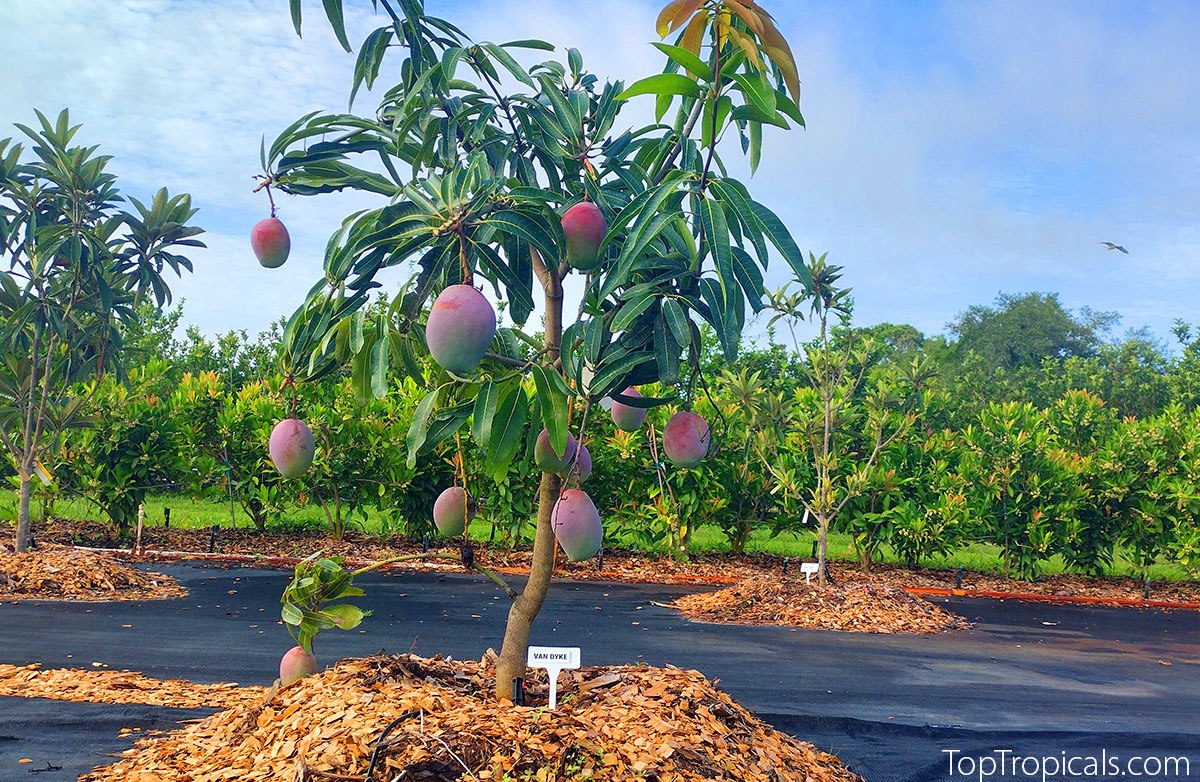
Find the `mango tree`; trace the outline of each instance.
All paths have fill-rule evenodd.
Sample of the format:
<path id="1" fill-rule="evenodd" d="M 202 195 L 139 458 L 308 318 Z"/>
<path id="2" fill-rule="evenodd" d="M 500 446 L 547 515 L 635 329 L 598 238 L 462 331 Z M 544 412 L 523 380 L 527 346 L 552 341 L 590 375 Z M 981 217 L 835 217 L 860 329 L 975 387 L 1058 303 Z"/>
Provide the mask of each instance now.
<path id="1" fill-rule="evenodd" d="M 762 466 L 770 472 L 776 484 L 775 491 L 800 500 L 817 525 L 818 578 L 821 586 L 828 585 L 827 564 L 828 532 L 848 504 L 870 491 L 882 454 L 912 428 L 933 369 L 918 359 L 902 370 L 891 366 L 869 374 L 874 343 L 848 328 L 837 342 L 833 329 L 838 319 L 848 326 L 851 309 L 850 289 L 838 287 L 842 268 L 828 263 L 825 255 L 810 254 L 808 261 L 799 263 L 805 274 L 796 276 L 801 290 L 793 291 L 787 286 L 771 294 L 772 324 L 782 320 L 788 329 L 797 353 L 804 354 L 807 384 L 798 388 L 779 415 L 783 418 L 782 438 L 762 431 L 756 447 Z M 818 328 L 816 338 L 801 347 L 795 330 L 806 309 Z"/>
<path id="2" fill-rule="evenodd" d="M 27 159 L 23 145 L 0 138 L 0 260 L 6 268 L 0 270 L 0 442 L 15 464 L 20 484 L 15 547 L 22 552 L 29 544 L 31 482 L 41 461 L 65 426 L 79 417 L 85 398 L 69 393 L 73 385 L 109 370 L 120 369 L 122 325 L 135 319 L 137 306 L 148 300 L 160 307 L 171 299 L 164 272 L 191 270 L 191 261 L 179 254 L 181 248 L 204 246 L 196 237 L 202 230 L 187 224 L 195 212 L 187 195 L 171 197 L 165 189 L 159 190 L 148 205 L 129 198 L 134 210 L 123 210 L 115 176 L 106 170 L 110 158 L 74 141 L 79 129 L 64 110 L 53 122 L 38 111 L 39 127 L 16 126 L 34 143 Z"/>
<path id="3" fill-rule="evenodd" d="M 513 679 L 523 676 L 530 628 L 543 602 L 553 570 L 556 503 L 567 521 L 589 515 L 590 500 L 563 476 L 580 470 L 577 439 L 605 396 L 638 408 L 690 402 L 691 392 L 656 398 L 623 393 L 631 387 L 659 382 L 672 387 L 699 355 L 700 322 L 711 324 L 728 360 L 734 360 L 747 311 L 762 308 L 763 276 L 772 246 L 803 281 L 808 277 L 801 253 L 779 218 L 727 172 L 719 152 L 739 143 L 753 168 L 759 164 L 763 125 L 801 124 L 795 61 L 771 17 L 755 0 L 673 0 L 658 17 L 658 33 L 674 42 L 654 44 L 668 57 L 664 71 L 628 85 L 602 82 L 585 69 L 580 51 L 526 65 L 556 49 L 546 41 L 476 42 L 452 23 L 426 14 L 420 0 L 378 0 L 390 23 L 369 34 L 360 49 L 350 94 L 376 86 L 389 53 L 400 53 L 398 77 L 373 115 L 311 114 L 300 118 L 261 151 L 267 186 L 300 196 L 352 189 L 379 195 L 381 206 L 350 215 L 326 247 L 324 275 L 289 321 L 282 346 L 285 369 L 299 382 L 314 380 L 347 365 L 360 393 L 385 394 L 393 370 L 429 385 L 407 435 L 410 461 L 467 432 L 485 451 L 485 471 L 497 476 L 542 433 L 540 486 L 531 576 L 513 602 L 496 672 L 496 695 L 509 698 Z M 397 267 L 410 271 L 409 280 L 377 317 L 364 315 L 380 271 Z M 652 95 L 657 122 L 628 130 L 617 124 L 627 100 Z M 571 274 L 584 290 L 581 307 L 573 319 L 565 318 L 562 288 Z M 349 50 L 339 0 L 325 0 L 325 12 L 341 44 Z M 475 286 L 485 286 L 512 323 L 497 330 L 491 305 Z M 540 340 L 521 330 L 540 303 L 543 322 Z M 427 380 L 415 358 L 428 349 L 440 370 Z M 599 538 L 565 546 L 572 557 L 593 554 Z M 299 32 L 301 3 L 291 0 L 294 21 Z M 694 439 L 707 446 L 708 432 L 692 429 Z"/>

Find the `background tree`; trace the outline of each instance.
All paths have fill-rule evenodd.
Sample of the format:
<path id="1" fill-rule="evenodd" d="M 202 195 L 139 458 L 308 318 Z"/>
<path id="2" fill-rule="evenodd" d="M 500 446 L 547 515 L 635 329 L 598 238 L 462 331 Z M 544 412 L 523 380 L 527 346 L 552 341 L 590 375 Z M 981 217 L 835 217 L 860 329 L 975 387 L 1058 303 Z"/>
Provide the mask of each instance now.
<path id="1" fill-rule="evenodd" d="M 993 306 L 975 305 L 962 312 L 947 328 L 957 338 L 957 351 L 961 356 L 970 351 L 978 355 L 986 367 L 1009 370 L 1024 366 L 1038 366 L 1044 357 L 1093 356 L 1099 348 L 1102 335 L 1117 323 L 1119 318 L 1116 313 L 1095 311 L 1085 307 L 1077 316 L 1062 306 L 1056 293 L 999 294 Z"/>
<path id="2" fill-rule="evenodd" d="M 115 176 L 106 170 L 110 157 L 96 154 L 97 148 L 72 145 L 80 126 L 72 126 L 65 109 L 54 122 L 38 112 L 39 127 L 16 126 L 33 141 L 32 158 L 24 161 L 25 148 L 9 139 L 0 140 L 0 258 L 7 258 L 8 268 L 0 271 L 0 440 L 15 463 L 20 484 L 15 549 L 23 551 L 29 543 L 31 481 L 39 460 L 80 410 L 84 399 L 70 394 L 72 385 L 99 373 L 120 369 L 121 323 L 133 319 L 137 305 L 150 300 L 160 307 L 171 298 L 163 273 L 168 268 L 178 274 L 192 265 L 177 249 L 204 246 L 195 237 L 203 231 L 187 224 L 194 214 L 189 195 L 170 197 L 165 189 L 158 191 L 148 205 L 130 198 L 134 211 L 123 210 Z"/>
<path id="3" fill-rule="evenodd" d="M 828 532 L 832 524 L 848 504 L 869 491 L 872 484 L 886 477 L 878 474 L 879 459 L 892 442 L 910 430 L 931 368 L 917 360 L 906 375 L 890 367 L 868 375 L 875 347 L 871 341 L 858 339 L 855 331 L 844 327 L 836 341 L 833 327 L 839 318 L 848 324 L 851 306 L 850 289 L 838 287 L 842 269 L 810 253 L 799 293 L 790 293 L 787 287 L 771 295 L 771 308 L 776 312 L 772 322 L 783 320 L 794 337 L 796 324 L 804 315 L 805 307 L 818 328 L 817 338 L 803 348 L 809 384 L 798 389 L 791 401 L 790 412 L 784 431 L 764 432 L 759 445 L 760 460 L 777 481 L 781 490 L 799 499 L 818 524 L 818 575 L 821 586 L 827 585 Z M 797 481 L 797 464 L 812 464 L 812 482 Z M 875 544 L 868 544 L 865 565 Z"/>
<path id="4" fill-rule="evenodd" d="M 486 452 L 487 471 L 500 473 L 543 426 L 556 453 L 565 453 L 570 427 L 582 433 L 599 400 L 636 385 L 678 383 L 682 365 L 695 362 L 701 347 L 700 321 L 710 324 L 728 360 L 735 359 L 747 306 L 760 309 L 769 244 L 782 255 L 802 281 L 808 279 L 802 256 L 780 220 L 726 173 L 717 149 L 725 136 L 742 140 L 753 169 L 760 161 L 762 124 L 804 123 L 797 107 L 799 81 L 789 47 L 759 3 L 673 0 L 657 18 L 660 36 L 677 33 L 674 44 L 655 44 L 669 58 L 664 71 L 625 88 L 587 73 L 579 51 L 526 67 L 513 54 L 554 50 L 542 41 L 474 42 L 451 23 L 426 15 L 419 0 L 379 0 L 391 23 L 369 34 L 359 53 L 351 93 L 374 84 L 389 50 L 403 52 L 400 81 L 388 89 L 374 117 L 332 114 L 303 116 L 262 151 L 268 182 L 287 192 L 308 195 L 352 188 L 382 195 L 387 205 L 350 216 L 326 248 L 325 276 L 290 320 L 282 340 L 285 369 L 299 380 L 317 379 L 349 362 L 359 390 L 382 395 L 394 365 L 418 382 L 426 381 L 413 357 L 425 351 L 422 311 L 429 299 L 452 286 L 486 280 L 514 325 L 501 329 L 477 371 L 439 372 L 416 411 L 407 439 L 411 461 L 472 422 L 471 435 Z M 497 695 L 509 698 L 512 680 L 523 676 L 530 629 L 548 590 L 555 546 L 550 514 L 564 487 L 558 475 L 541 474 L 531 576 L 513 602 L 497 667 Z M 561 223 L 566 208 L 590 200 L 607 221 L 607 233 L 594 258 L 577 259 L 586 288 L 576 321 L 563 319 L 563 279 L 573 270 Z M 408 264 L 414 275 L 383 315 L 368 319 L 362 314 L 379 269 Z M 653 94 L 659 119 L 675 108 L 674 121 L 630 130 L 613 130 L 626 99 Z M 545 317 L 540 342 L 520 330 L 535 308 L 535 290 Z M 323 4 L 339 41 L 348 49 L 340 1 Z M 629 401 L 651 407 L 675 401 L 671 397 Z M 293 17 L 299 29 L 301 4 L 292 0 Z"/>

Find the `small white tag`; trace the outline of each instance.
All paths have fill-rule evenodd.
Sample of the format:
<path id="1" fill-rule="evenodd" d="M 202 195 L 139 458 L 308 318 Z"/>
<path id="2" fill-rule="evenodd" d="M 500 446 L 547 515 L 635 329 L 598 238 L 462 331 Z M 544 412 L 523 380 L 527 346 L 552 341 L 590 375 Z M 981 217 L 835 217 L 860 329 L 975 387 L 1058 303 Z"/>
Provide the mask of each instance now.
<path id="1" fill-rule="evenodd" d="M 564 669 L 576 669 L 580 667 L 581 651 L 579 647 L 551 647 L 529 646 L 526 664 L 531 667 L 546 669 L 549 681 L 549 709 L 555 710 L 557 702 L 557 681 L 559 673 Z"/>
<path id="2" fill-rule="evenodd" d="M 804 562 L 800 566 L 801 572 L 805 574 L 806 580 L 806 585 L 811 583 L 811 576 L 818 573 L 819 567 L 818 563 Z"/>

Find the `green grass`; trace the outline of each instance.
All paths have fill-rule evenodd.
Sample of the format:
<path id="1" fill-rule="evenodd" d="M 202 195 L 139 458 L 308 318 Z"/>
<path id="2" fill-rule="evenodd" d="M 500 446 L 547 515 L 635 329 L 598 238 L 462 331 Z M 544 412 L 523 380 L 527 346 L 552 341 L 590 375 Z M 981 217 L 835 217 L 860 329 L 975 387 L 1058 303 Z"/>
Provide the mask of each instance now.
<path id="1" fill-rule="evenodd" d="M 171 526 L 181 528 L 210 528 L 214 523 L 222 527 L 253 528 L 253 523 L 240 507 L 235 507 L 231 518 L 229 503 L 195 499 L 177 495 L 157 494 L 148 496 L 146 504 L 147 522 L 151 526 L 162 526 L 165 508 L 171 508 Z M 999 573 L 1003 570 L 999 547 L 984 543 L 974 543 L 946 556 L 930 558 L 922 564 L 934 567 Z M 755 529 L 747 545 L 747 554 L 760 552 L 784 557 L 807 558 L 811 556 L 815 535 L 811 532 L 785 533 L 772 537 L 767 530 Z M 279 532 L 323 532 L 326 527 L 326 518 L 320 506 L 310 505 L 302 508 L 291 508 L 267 529 Z M 696 553 L 728 552 L 730 548 L 724 534 L 716 526 L 702 526 L 693 531 L 691 550 Z M 54 505 L 53 514 L 70 518 L 102 519 L 103 515 L 93 504 L 81 499 L 60 499 Z M 829 536 L 829 557 L 838 561 L 856 561 L 849 534 L 831 532 Z M 355 518 L 350 528 L 376 535 L 387 532 L 384 520 L 376 509 L 369 509 L 365 524 Z M 1151 578 L 1157 580 L 1186 580 L 1190 577 L 1182 567 L 1159 563 L 1151 568 Z M 17 513 L 15 492 L 1 492 L 0 497 L 0 519 L 14 520 Z M 1134 576 L 1136 572 L 1129 560 L 1118 550 L 1111 575 Z M 472 525 L 472 537 L 483 542 L 492 536 L 491 526 L 485 521 Z M 1063 573 L 1067 568 L 1058 556 L 1041 564 L 1044 574 Z M 886 563 L 900 562 L 886 544 L 881 549 L 875 561 Z M 35 522 L 41 517 L 41 504 L 35 501 L 33 510 Z M 503 540 L 503 531 L 497 530 L 496 540 Z"/>
<path id="2" fill-rule="evenodd" d="M 1000 547 L 985 543 L 973 543 L 948 555 L 926 559 L 922 564 L 929 567 L 953 569 L 958 568 L 982 572 L 1003 572 Z M 747 553 L 761 552 L 780 556 L 806 559 L 812 555 L 815 532 L 783 533 L 773 538 L 768 530 L 756 529 L 752 533 L 747 545 Z M 729 546 L 724 535 L 717 526 L 699 527 L 693 534 L 691 550 L 697 552 L 716 552 L 729 551 Z M 831 531 L 828 537 L 828 557 L 836 561 L 857 562 L 850 535 Z M 1158 563 L 1151 568 L 1151 578 L 1155 580 L 1187 580 L 1191 577 L 1182 566 Z M 1136 576 L 1138 572 L 1119 548 L 1110 575 L 1125 576 Z M 1067 567 L 1060 556 L 1041 562 L 1041 573 L 1055 574 L 1067 572 Z M 875 562 L 900 564 L 900 560 L 886 543 L 877 553 Z"/>

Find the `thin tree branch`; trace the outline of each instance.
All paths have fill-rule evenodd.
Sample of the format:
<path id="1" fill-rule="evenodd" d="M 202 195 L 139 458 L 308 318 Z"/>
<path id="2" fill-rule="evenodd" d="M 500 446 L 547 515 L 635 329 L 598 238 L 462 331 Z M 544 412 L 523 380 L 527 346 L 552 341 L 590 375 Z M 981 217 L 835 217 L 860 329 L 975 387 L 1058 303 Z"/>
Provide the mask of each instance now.
<path id="1" fill-rule="evenodd" d="M 701 115 L 704 101 L 698 98 L 690 113 L 684 126 L 679 132 L 674 142 L 670 152 L 660 165 L 658 171 L 652 181 L 652 186 L 659 185 L 669 172 L 671 167 L 682 150 L 684 144 L 690 135 Z"/>
<path id="2" fill-rule="evenodd" d="M 495 360 L 505 366 L 518 369 L 525 369 L 533 362 L 501 355 L 490 351 L 487 351 L 484 356 L 485 358 Z"/>

